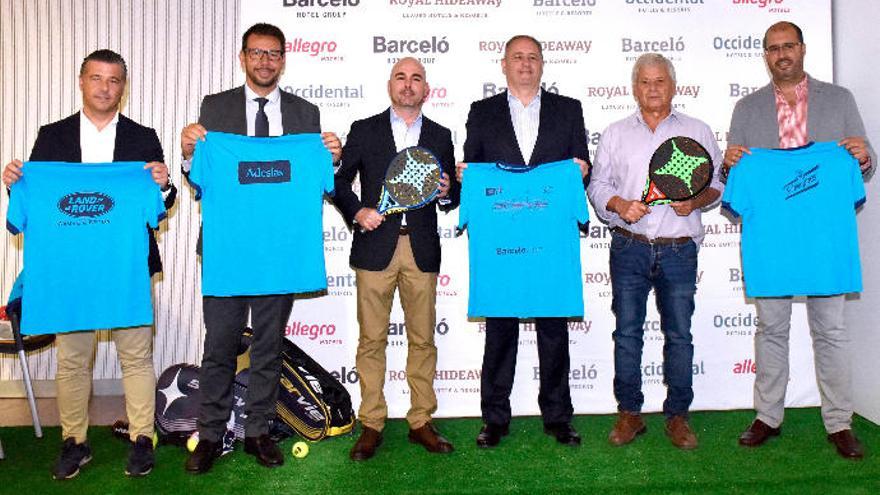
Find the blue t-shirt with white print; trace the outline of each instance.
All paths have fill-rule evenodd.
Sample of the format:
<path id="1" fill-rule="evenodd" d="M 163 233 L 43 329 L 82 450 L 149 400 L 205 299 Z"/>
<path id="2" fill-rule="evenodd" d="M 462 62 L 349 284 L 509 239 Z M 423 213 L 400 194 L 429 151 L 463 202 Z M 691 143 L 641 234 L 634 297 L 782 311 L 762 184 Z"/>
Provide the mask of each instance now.
<path id="1" fill-rule="evenodd" d="M 833 142 L 821 142 L 790 149 L 769 149 L 753 148 L 731 170 L 722 200 L 724 207 L 742 219 L 741 251 L 746 295 L 750 297 L 821 296 L 862 291 L 862 284 L 856 216 L 856 209 L 866 200 L 862 176 L 857 161 L 842 147 Z"/>
<path id="2" fill-rule="evenodd" d="M 23 176 L 12 186 L 6 226 L 11 233 L 24 233 L 24 266 L 16 285 L 22 297 L 22 313 L 21 330 L 23 334 L 44 334 L 148 325 L 153 323 L 150 274 L 144 266 L 149 254 L 149 234 L 144 224 L 156 228 L 166 213 L 159 186 L 155 184 L 144 162 L 91 163 L 27 162 L 22 166 Z"/>
<path id="3" fill-rule="evenodd" d="M 203 243 L 202 258 L 202 293 L 207 296 L 250 296 L 309 292 L 327 289 L 323 242 L 323 195 L 334 191 L 332 159 L 319 134 L 295 134 L 276 137 L 252 137 L 209 131 L 204 141 L 197 142 L 188 179 L 196 190 L 196 197 L 202 204 Z"/>
<path id="4" fill-rule="evenodd" d="M 464 172 L 459 215 L 459 228 L 468 228 L 470 274 L 468 312 L 469 317 L 568 317 L 584 315 L 583 289 L 581 272 L 579 223 L 586 223 L 589 217 L 580 169 L 572 159 L 527 168 L 507 167 L 493 163 L 469 163 Z"/>

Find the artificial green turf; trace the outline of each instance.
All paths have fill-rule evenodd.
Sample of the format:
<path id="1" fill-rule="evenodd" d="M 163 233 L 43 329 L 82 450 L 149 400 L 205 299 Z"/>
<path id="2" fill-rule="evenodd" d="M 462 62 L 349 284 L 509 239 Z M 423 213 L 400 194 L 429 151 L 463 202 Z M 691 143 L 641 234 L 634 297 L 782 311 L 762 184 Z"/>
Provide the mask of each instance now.
<path id="1" fill-rule="evenodd" d="M 738 447 L 736 438 L 754 417 L 750 411 L 692 413 L 691 423 L 701 441 L 698 450 L 686 452 L 674 448 L 663 433 L 663 418 L 659 415 L 647 415 L 648 432 L 626 447 L 612 447 L 605 440 L 615 418 L 611 416 L 578 416 L 574 422 L 584 441 L 580 448 L 563 447 L 542 433 L 540 418 L 514 418 L 510 433 L 496 449 L 479 450 L 473 442 L 481 424 L 477 419 L 436 420 L 439 428 L 457 447 L 451 455 L 433 455 L 407 442 L 405 421 L 391 420 L 385 430 L 385 441 L 374 459 L 356 464 L 346 456 L 355 439 L 351 435 L 311 444 L 309 457 L 295 460 L 289 453 L 293 439 L 281 444 L 287 454 L 285 466 L 269 471 L 240 450 L 220 459 L 210 473 L 199 476 L 187 475 L 183 469 L 186 453 L 178 447 L 164 446 L 157 450 L 157 468 L 145 479 L 127 479 L 123 473 L 128 446 L 111 436 L 107 426 L 89 430 L 94 458 L 74 480 L 60 482 L 51 480 L 50 469 L 60 447 L 58 428 L 47 428 L 45 439 L 36 440 L 30 427 L 0 429 L 8 459 L 0 462 L 0 494 L 37 495 L 57 493 L 156 494 L 166 493 L 228 495 L 238 494 L 437 493 L 708 493 L 880 494 L 880 427 L 858 417 L 853 427 L 869 452 L 863 461 L 842 460 L 826 440 L 818 409 L 788 409 L 782 436 L 757 449 Z"/>

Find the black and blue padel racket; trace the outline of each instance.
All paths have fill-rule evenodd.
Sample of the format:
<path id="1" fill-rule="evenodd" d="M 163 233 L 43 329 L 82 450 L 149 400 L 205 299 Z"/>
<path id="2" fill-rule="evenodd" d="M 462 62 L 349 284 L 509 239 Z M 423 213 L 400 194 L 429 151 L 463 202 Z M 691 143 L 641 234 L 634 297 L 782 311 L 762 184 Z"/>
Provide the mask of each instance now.
<path id="1" fill-rule="evenodd" d="M 432 152 L 422 147 L 415 146 L 403 149 L 391 161 L 387 169 L 377 208 L 378 213 L 386 215 L 417 209 L 422 207 L 434 200 L 439 193 L 441 171 L 439 161 Z"/>

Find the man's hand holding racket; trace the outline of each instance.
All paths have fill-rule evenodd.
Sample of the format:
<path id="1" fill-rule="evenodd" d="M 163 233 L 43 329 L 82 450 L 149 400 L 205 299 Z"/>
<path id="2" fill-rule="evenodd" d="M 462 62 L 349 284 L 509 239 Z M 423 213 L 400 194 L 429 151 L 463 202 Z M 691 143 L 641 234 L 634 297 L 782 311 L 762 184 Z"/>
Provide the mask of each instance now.
<path id="1" fill-rule="evenodd" d="M 447 197 L 451 186 L 451 182 L 449 177 L 446 173 L 441 171 L 439 181 L 437 198 L 443 198 Z"/>
<path id="2" fill-rule="evenodd" d="M 376 209 L 372 208 L 362 207 L 356 214 L 354 218 L 355 222 L 360 226 L 362 232 L 368 231 L 372 231 L 379 227 L 385 219 L 385 216 L 379 213 Z"/>
<path id="3" fill-rule="evenodd" d="M 651 211 L 649 207 L 641 200 L 626 200 L 618 196 L 613 196 L 605 207 L 610 211 L 617 213 L 620 218 L 629 224 L 632 224 L 637 222 Z"/>

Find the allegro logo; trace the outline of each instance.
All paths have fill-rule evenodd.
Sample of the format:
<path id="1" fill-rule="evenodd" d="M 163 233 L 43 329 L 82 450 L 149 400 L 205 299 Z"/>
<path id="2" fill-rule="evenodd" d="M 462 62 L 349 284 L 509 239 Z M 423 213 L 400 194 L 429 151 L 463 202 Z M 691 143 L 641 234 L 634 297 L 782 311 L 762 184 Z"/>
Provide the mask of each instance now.
<path id="1" fill-rule="evenodd" d="M 732 374 L 756 374 L 757 369 L 757 365 L 755 361 L 751 358 L 747 358 L 739 362 L 734 363 L 732 369 Z"/>
<path id="2" fill-rule="evenodd" d="M 777 5 L 781 5 L 786 0 L 732 0 L 733 5 L 747 5 L 756 6 L 759 8 L 764 8 L 770 6 Z"/>
<path id="3" fill-rule="evenodd" d="M 323 54 L 331 53 L 335 53 L 338 45 L 335 41 L 323 41 L 305 40 L 301 38 L 296 38 L 287 42 L 285 46 L 285 51 L 289 53 L 299 53 L 306 54 L 312 57 L 316 57 Z"/>
<path id="4" fill-rule="evenodd" d="M 324 336 L 333 336 L 336 332 L 336 328 L 335 324 L 312 324 L 299 322 L 295 322 L 285 327 L 285 336 L 302 336 L 306 337 L 310 340 L 314 340 Z"/>

